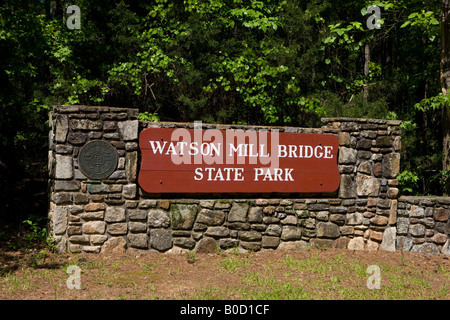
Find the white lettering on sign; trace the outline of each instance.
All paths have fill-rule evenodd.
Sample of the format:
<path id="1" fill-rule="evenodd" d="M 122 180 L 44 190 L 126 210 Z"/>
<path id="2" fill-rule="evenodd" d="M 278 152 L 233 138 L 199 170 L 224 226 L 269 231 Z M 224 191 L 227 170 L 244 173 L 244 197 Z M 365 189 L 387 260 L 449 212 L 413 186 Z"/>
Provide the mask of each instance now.
<path id="1" fill-rule="evenodd" d="M 195 122 L 193 133 L 187 129 L 178 128 L 173 131 L 169 140 L 167 136 L 163 138 L 147 140 L 149 144 L 149 149 L 154 155 L 163 156 L 168 156 L 174 165 L 193 164 L 204 166 L 193 169 L 193 181 L 244 181 L 244 173 L 249 180 L 266 182 L 270 181 L 285 182 L 294 180 L 292 165 L 287 165 L 292 168 L 280 168 L 280 159 L 333 159 L 337 150 L 333 150 L 334 146 L 330 145 L 324 145 L 316 140 L 306 140 L 311 144 L 294 144 L 280 143 L 278 130 L 272 130 L 269 138 L 269 131 L 265 130 L 258 131 L 254 130 L 231 129 L 223 130 L 212 129 L 206 130 L 201 130 L 201 122 Z M 226 165 L 226 167 L 217 167 L 213 165 Z M 236 163 L 241 167 L 235 167 Z M 247 165 L 253 165 L 250 169 Z"/>

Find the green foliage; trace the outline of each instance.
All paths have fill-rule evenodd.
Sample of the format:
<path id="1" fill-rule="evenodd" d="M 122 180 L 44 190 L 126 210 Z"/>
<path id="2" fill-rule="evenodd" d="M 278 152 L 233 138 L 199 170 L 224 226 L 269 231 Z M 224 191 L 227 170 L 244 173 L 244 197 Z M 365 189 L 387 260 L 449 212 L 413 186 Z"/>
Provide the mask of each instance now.
<path id="1" fill-rule="evenodd" d="M 405 194 L 410 194 L 415 195 L 418 188 L 418 184 L 419 178 L 416 173 L 408 171 L 409 170 L 405 170 L 401 172 L 400 172 L 398 176 L 399 188 L 401 193 L 407 195 Z"/>
<path id="2" fill-rule="evenodd" d="M 340 116 L 401 119 L 403 132 L 402 143 L 402 171 L 414 172 L 419 178 L 416 185 L 407 185 L 415 192 L 440 193 L 431 184 L 441 165 L 442 118 L 439 113 L 447 99 L 440 93 L 439 67 L 440 59 L 440 2 L 431 0 L 353 1 L 286 0 L 282 1 L 219 0 L 151 1 L 105 1 L 79 0 L 83 26 L 78 30 L 70 30 L 65 25 L 64 2 L 55 2 L 56 8 L 50 10 L 46 5 L 47 1 L 0 4 L 0 178 L 14 180 L 17 175 L 37 171 L 44 177 L 48 142 L 48 112 L 52 104 L 104 105 L 139 108 L 139 119 L 149 121 L 195 121 L 271 125 L 320 126 L 320 117 Z M 379 29 L 369 30 L 366 25 L 369 5 L 378 5 L 382 12 Z M 9 200 L 12 191 L 10 182 L 1 182 L 0 196 Z M 370 56 L 365 56 L 366 49 L 370 49 Z"/>

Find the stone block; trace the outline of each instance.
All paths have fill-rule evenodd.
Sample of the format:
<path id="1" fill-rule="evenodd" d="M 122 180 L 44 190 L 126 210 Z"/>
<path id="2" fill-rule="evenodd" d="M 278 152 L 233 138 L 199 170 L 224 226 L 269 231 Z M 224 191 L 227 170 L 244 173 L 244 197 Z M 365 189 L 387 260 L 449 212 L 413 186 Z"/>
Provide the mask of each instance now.
<path id="1" fill-rule="evenodd" d="M 280 242 L 280 238 L 275 236 L 263 236 L 262 239 L 261 244 L 262 248 L 273 248 L 273 249 L 277 248 Z"/>
<path id="2" fill-rule="evenodd" d="M 215 238 L 224 238 L 229 236 L 230 234 L 230 232 L 228 228 L 221 226 L 211 226 L 213 227 L 208 227 L 208 228 L 205 233 L 205 236 L 207 236 Z"/>
<path id="3" fill-rule="evenodd" d="M 55 178 L 58 179 L 72 179 L 73 177 L 73 165 L 72 156 L 68 156 L 64 155 L 56 154 L 55 158 L 56 158 Z"/>
<path id="4" fill-rule="evenodd" d="M 339 228 L 336 224 L 329 222 L 318 222 L 316 226 L 317 232 L 317 237 L 322 238 L 330 238 L 334 239 L 339 237 L 340 236 L 340 232 Z"/>
<path id="5" fill-rule="evenodd" d="M 138 127 L 139 123 L 138 120 L 130 120 L 128 121 L 124 121 L 118 122 L 118 127 L 121 134 L 123 140 L 126 141 L 130 141 L 137 140 L 138 138 Z"/>
<path id="6" fill-rule="evenodd" d="M 251 223 L 262 223 L 263 219 L 263 208 L 261 207 L 251 207 L 248 214 L 248 221 Z"/>
<path id="7" fill-rule="evenodd" d="M 172 222 L 172 227 L 174 230 L 181 229 L 185 230 L 188 229 L 192 229 L 194 223 L 196 218 L 198 209 L 198 205 L 192 204 L 173 204 L 170 206 L 170 210 Z"/>
<path id="8" fill-rule="evenodd" d="M 66 231 L 68 223 L 68 211 L 66 206 L 56 206 L 53 211 L 53 215 L 52 219 L 53 221 L 53 232 L 57 235 L 64 234 Z"/>
<path id="9" fill-rule="evenodd" d="M 247 215 L 249 207 L 248 203 L 240 203 L 234 202 L 230 211 L 228 215 L 228 221 L 231 222 L 246 222 L 247 220 Z"/>
<path id="10" fill-rule="evenodd" d="M 108 226 L 107 230 L 109 234 L 114 235 L 126 235 L 128 231 L 128 227 L 127 223 L 111 223 L 113 224 L 108 224 Z"/>
<path id="11" fill-rule="evenodd" d="M 281 236 L 281 240 L 288 241 L 296 240 L 300 240 L 301 238 L 302 232 L 301 228 L 287 225 L 288 226 L 283 226 Z"/>
<path id="12" fill-rule="evenodd" d="M 219 210 L 202 209 L 198 214 L 196 222 L 199 223 L 211 226 L 217 226 L 222 225 L 225 219 L 225 214 L 223 211 Z"/>
<path id="13" fill-rule="evenodd" d="M 363 237 L 357 237 L 350 239 L 347 248 L 350 250 L 364 250 L 365 246 L 365 242 Z"/>
<path id="14" fill-rule="evenodd" d="M 156 228 L 162 228 L 160 227 L 166 228 L 170 226 L 171 219 L 170 218 L 168 212 L 165 211 L 160 209 L 150 209 L 148 212 L 148 223 L 149 227 Z"/>
<path id="15" fill-rule="evenodd" d="M 444 222 L 448 220 L 449 216 L 449 210 L 444 208 L 436 208 L 434 214 L 434 219 L 437 221 Z"/>
<path id="16" fill-rule="evenodd" d="M 136 184 L 127 184 L 129 185 L 125 185 L 124 184 L 122 193 L 124 198 L 127 199 L 133 199 L 136 197 L 137 193 L 137 188 Z"/>
<path id="17" fill-rule="evenodd" d="M 387 227 L 383 233 L 383 235 L 382 242 L 380 248 L 381 250 L 390 251 L 395 251 L 396 247 L 396 228 L 394 227 Z"/>
<path id="18" fill-rule="evenodd" d="M 131 247 L 142 249 L 147 249 L 148 247 L 148 235 L 144 233 L 139 233 L 135 234 L 128 234 L 128 236 L 127 237 Z"/>
<path id="19" fill-rule="evenodd" d="M 125 221 L 125 209 L 120 207 L 112 207 L 110 206 L 106 208 L 105 217 L 105 221 L 108 222 L 120 222 Z"/>
<path id="20" fill-rule="evenodd" d="M 261 240 L 262 237 L 260 232 L 251 230 L 253 231 L 239 231 L 238 234 L 240 240 L 245 241 L 257 241 Z"/>
<path id="21" fill-rule="evenodd" d="M 356 192 L 358 196 L 378 196 L 379 189 L 380 187 L 380 183 L 379 179 L 376 178 L 368 175 L 358 173 L 356 176 Z"/>
<path id="22" fill-rule="evenodd" d="M 190 238 L 186 238 L 182 237 L 184 238 L 173 238 L 173 245 L 178 247 L 190 250 L 194 249 L 195 245 L 196 245 L 196 241 Z"/>
<path id="23" fill-rule="evenodd" d="M 342 174 L 341 177 L 339 191 L 339 198 L 355 198 L 356 196 L 356 186 L 354 181 L 353 180 L 351 175 Z"/>
<path id="24" fill-rule="evenodd" d="M 352 164 L 356 163 L 357 150 L 352 148 L 342 147 L 340 147 L 339 150 L 339 158 L 338 163 L 341 164 Z"/>
<path id="25" fill-rule="evenodd" d="M 68 120 L 67 115 L 63 115 L 59 114 L 61 115 L 57 115 L 56 120 L 55 137 L 55 141 L 58 143 L 65 143 L 67 138 L 68 130 Z"/>
<path id="26" fill-rule="evenodd" d="M 88 221 L 90 222 L 85 222 L 82 227 L 83 233 L 86 234 L 104 234 L 106 229 L 106 225 L 105 222 L 101 221 Z"/>
<path id="27" fill-rule="evenodd" d="M 398 153 L 390 153 L 383 156 L 382 166 L 383 176 L 383 177 L 388 178 L 396 178 L 399 172 L 400 164 L 400 154 Z"/>
<path id="28" fill-rule="evenodd" d="M 194 249 L 194 252 L 201 253 L 215 253 L 217 250 L 217 245 L 216 240 L 210 237 L 205 237 L 198 241 Z"/>

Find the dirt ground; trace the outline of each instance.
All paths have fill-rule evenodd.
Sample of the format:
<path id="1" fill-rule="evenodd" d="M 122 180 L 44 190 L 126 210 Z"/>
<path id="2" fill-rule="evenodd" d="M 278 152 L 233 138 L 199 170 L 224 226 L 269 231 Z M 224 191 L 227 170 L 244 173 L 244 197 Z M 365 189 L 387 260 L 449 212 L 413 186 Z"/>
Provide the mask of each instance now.
<path id="1" fill-rule="evenodd" d="M 450 300 L 450 256 L 378 251 L 367 252 L 332 249 L 296 251 L 261 251 L 253 253 L 214 253 L 206 254 L 129 252 L 115 255 L 93 254 L 63 254 L 43 253 L 39 250 L 3 248 L 0 254 L 0 300 L 102 300 L 119 299 L 134 300 L 227 299 L 272 299 L 276 300 L 293 299 L 438 299 Z M 369 290 L 367 267 L 373 265 L 380 266 L 380 290 Z M 69 265 L 76 265 L 79 269 L 79 288 L 76 287 L 75 273 L 68 273 Z"/>

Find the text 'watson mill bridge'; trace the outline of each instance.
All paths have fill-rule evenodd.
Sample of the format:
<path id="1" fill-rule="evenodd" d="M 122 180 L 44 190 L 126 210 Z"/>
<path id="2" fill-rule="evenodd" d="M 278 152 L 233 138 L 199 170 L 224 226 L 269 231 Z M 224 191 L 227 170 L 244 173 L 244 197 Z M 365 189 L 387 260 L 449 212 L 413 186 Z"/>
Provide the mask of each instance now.
<path id="1" fill-rule="evenodd" d="M 397 176 L 399 172 L 401 141 L 400 121 L 392 120 L 342 118 L 321 119 L 324 125 L 320 128 L 272 127 L 187 123 L 147 122 L 137 121 L 138 109 L 83 106 L 54 106 L 50 114 L 49 152 L 50 198 L 49 216 L 58 252 L 100 252 L 134 250 L 169 252 L 192 250 L 199 252 L 238 247 L 245 250 L 280 249 L 302 249 L 319 246 L 365 250 L 398 250 L 450 254 L 449 243 L 450 224 L 449 213 L 450 198 L 412 197 L 399 197 Z"/>

